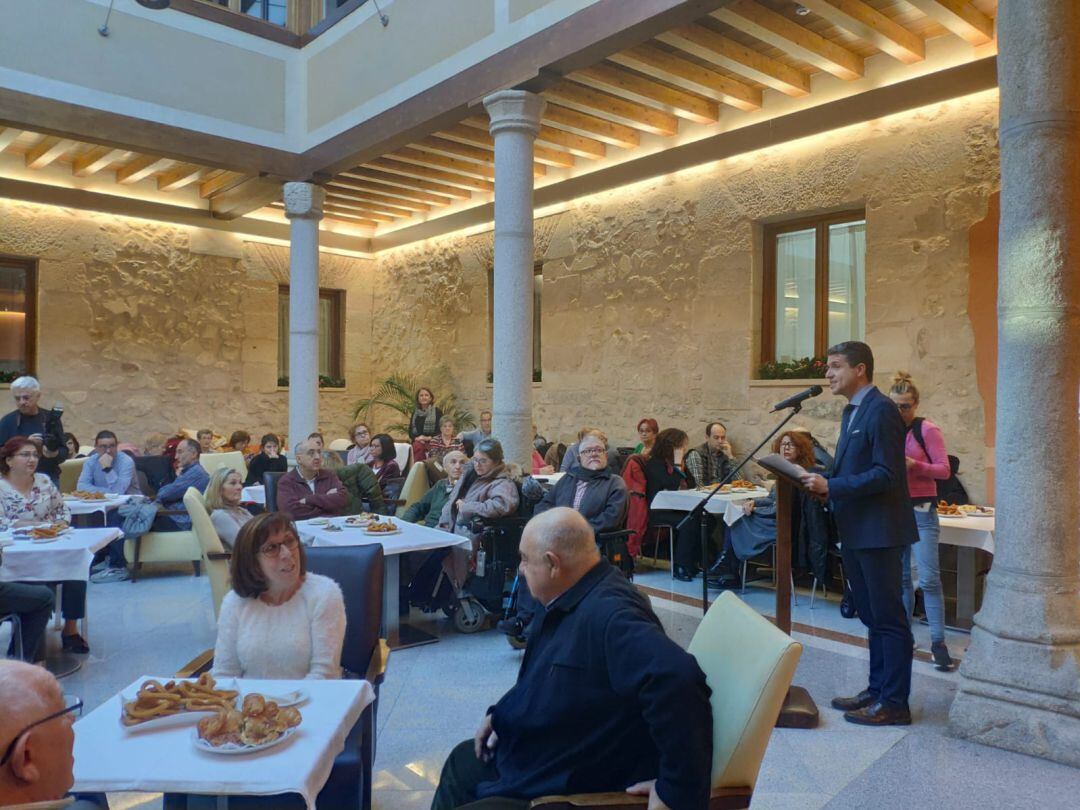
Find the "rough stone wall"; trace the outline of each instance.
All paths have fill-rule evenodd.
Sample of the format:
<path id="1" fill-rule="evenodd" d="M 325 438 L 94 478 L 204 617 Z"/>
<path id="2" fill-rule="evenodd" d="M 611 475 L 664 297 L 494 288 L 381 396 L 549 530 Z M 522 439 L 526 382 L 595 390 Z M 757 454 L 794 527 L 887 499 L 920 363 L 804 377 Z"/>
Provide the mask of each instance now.
<path id="1" fill-rule="evenodd" d="M 0 200 L 0 252 L 38 259 L 38 372 L 46 405 L 58 401 L 65 405 L 65 426 L 88 445 L 99 428 L 112 427 L 124 440 L 139 443 L 150 433 L 208 426 L 223 434 L 242 427 L 257 436 L 266 431 L 284 432 L 287 424 L 287 394 L 277 389 L 277 285 L 288 278 L 288 249 L 239 241 L 222 251 L 190 229 L 93 213 Z M 320 425 L 335 434 L 346 431 L 351 403 L 369 388 L 370 262 L 324 254 L 321 263 L 321 286 L 346 289 L 346 375 L 348 390 L 322 393 Z"/>
<path id="2" fill-rule="evenodd" d="M 774 422 L 768 407 L 807 383 L 780 385 L 751 382 L 760 354 L 761 230 L 764 223 L 827 211 L 865 207 L 867 222 L 866 338 L 876 352 L 876 384 L 885 389 L 896 369 L 910 370 L 923 392 L 922 413 L 943 427 L 950 452 L 962 458 L 962 476 L 976 499 L 985 500 L 984 418 L 977 384 L 972 331 L 968 315 L 968 229 L 986 216 L 987 198 L 998 189 L 995 93 L 984 93 L 728 160 L 579 200 L 564 212 L 538 224 L 537 259 L 543 261 L 543 383 L 533 387 L 535 420 L 548 439 L 570 439 L 581 424 L 600 424 L 618 445 L 635 444 L 634 425 L 644 415 L 687 430 L 696 442 L 710 419 L 724 419 L 737 450 L 746 451 Z M 476 410 L 489 405 L 487 281 L 491 235 L 439 239 L 377 256 L 376 320 L 404 324 L 373 343 L 375 376 L 400 364 L 430 375 L 433 386 L 449 386 Z M 827 393 L 808 404 L 798 420 L 828 445 L 835 442 L 843 402 Z M 408 319 L 417 304 L 424 319 Z"/>

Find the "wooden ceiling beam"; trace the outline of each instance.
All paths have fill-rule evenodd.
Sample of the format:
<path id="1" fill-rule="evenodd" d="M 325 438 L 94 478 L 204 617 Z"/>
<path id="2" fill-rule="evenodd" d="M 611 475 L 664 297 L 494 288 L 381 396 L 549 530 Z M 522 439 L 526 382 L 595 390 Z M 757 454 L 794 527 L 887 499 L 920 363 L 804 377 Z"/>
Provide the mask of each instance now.
<path id="1" fill-rule="evenodd" d="M 396 196 L 406 196 L 410 199 L 438 204 L 445 204 L 451 201 L 445 198 L 470 199 L 473 192 L 458 187 L 413 177 L 406 177 L 393 173 L 360 167 L 343 173 L 334 179 L 338 182 L 361 181 L 365 183 L 374 183 L 386 194 Z"/>
<path id="2" fill-rule="evenodd" d="M 543 93 L 547 98 L 556 101 L 563 106 L 606 119 L 639 130 L 666 137 L 677 134 L 679 125 L 678 118 L 672 114 L 601 91 L 597 90 L 569 81 L 563 81 L 548 89 Z"/>
<path id="3" fill-rule="evenodd" d="M 378 227 L 378 223 L 374 221 L 357 216 L 335 211 L 336 212 L 324 212 L 324 219 L 334 220 L 344 222 L 373 230 Z M 271 202 L 268 207 L 280 211 L 284 217 L 284 204 L 277 202 Z"/>
<path id="4" fill-rule="evenodd" d="M 482 164 L 447 156 L 409 147 L 404 147 L 386 156 L 396 160 L 487 180 L 494 180 L 495 170 L 493 164 Z"/>
<path id="5" fill-rule="evenodd" d="M 254 211 L 267 206 L 281 198 L 283 191 L 283 184 L 279 181 L 260 176 L 252 176 L 226 190 L 215 194 L 209 201 L 209 208 L 213 218 L 228 220 L 236 219 Z"/>
<path id="6" fill-rule="evenodd" d="M 636 129 L 559 105 L 548 103 L 541 120 L 557 129 L 561 129 L 623 148 L 636 148 L 640 143 L 640 133 Z"/>
<path id="7" fill-rule="evenodd" d="M 728 4 L 711 13 L 713 17 L 766 43 L 783 50 L 797 58 L 844 80 L 853 80 L 864 76 L 864 64 L 861 56 L 813 32 L 798 23 L 751 0 L 733 0 Z"/>
<path id="8" fill-rule="evenodd" d="M 19 136 L 23 132 L 19 128 L 9 127 L 6 128 L 0 127 L 0 153 L 7 149 Z"/>
<path id="9" fill-rule="evenodd" d="M 62 138 L 51 136 L 45 136 L 26 152 L 24 157 L 26 167 L 33 169 L 40 169 L 49 165 L 69 151 L 73 146 L 72 142 Z"/>
<path id="10" fill-rule="evenodd" d="M 192 164 L 182 163 L 174 168 L 160 174 L 157 178 L 158 191 L 174 191 L 184 187 L 198 180 L 203 175 L 204 167 Z"/>
<path id="11" fill-rule="evenodd" d="M 411 164 L 387 157 L 382 157 L 369 162 L 365 167 L 420 180 L 440 183 L 444 187 L 453 185 L 466 190 L 490 193 L 494 191 L 494 184 L 489 181 L 426 166 Z"/>
<path id="12" fill-rule="evenodd" d="M 762 107 L 762 93 L 760 88 L 741 82 L 648 43 L 613 54 L 608 58 L 613 62 L 625 66 L 744 111 L 756 111 Z"/>
<path id="13" fill-rule="evenodd" d="M 635 102 L 654 106 L 673 115 L 702 124 L 715 124 L 719 119 L 719 110 L 716 100 L 700 96 L 682 89 L 677 89 L 621 68 L 609 63 L 600 63 L 569 74 L 569 78 L 578 83 L 597 89 L 609 92 Z"/>
<path id="14" fill-rule="evenodd" d="M 102 146 L 94 146 L 82 153 L 75 156 L 72 162 L 72 172 L 75 176 L 82 177 L 91 176 L 105 169 L 128 154 L 126 150 Z"/>
<path id="15" fill-rule="evenodd" d="M 176 162 L 172 159 L 162 158 L 155 155 L 139 155 L 116 170 L 116 179 L 118 183 L 127 185 L 136 183 L 155 173 L 169 168 Z"/>
<path id="16" fill-rule="evenodd" d="M 423 205 L 423 209 L 419 210 L 370 200 L 363 195 L 333 184 L 327 184 L 326 189 L 328 199 L 332 199 L 338 204 L 360 208 L 398 217 L 411 217 L 419 213 L 430 210 L 430 206 L 419 204 L 412 205 Z"/>
<path id="17" fill-rule="evenodd" d="M 494 143 L 493 137 L 487 132 L 477 128 L 460 124 L 452 126 L 435 133 L 440 140 L 481 147 L 491 153 L 488 159 L 493 161 Z M 575 166 L 575 157 L 567 151 L 560 150 L 534 144 L 534 160 L 538 163 L 559 168 L 569 168 Z"/>
<path id="18" fill-rule="evenodd" d="M 535 143 L 567 150 L 574 156 L 592 159 L 600 159 L 606 157 L 606 145 L 597 139 L 541 124 Z M 489 128 L 489 122 L 487 118 L 482 116 L 471 116 L 462 120 L 462 125 L 488 132 Z"/>
<path id="19" fill-rule="evenodd" d="M 974 46 L 982 45 L 994 40 L 994 21 L 973 6 L 966 0 L 908 0 L 909 3 L 939 23 L 951 32 Z"/>
<path id="20" fill-rule="evenodd" d="M 372 221 L 386 223 L 395 223 L 400 217 L 374 212 L 363 208 L 327 198 L 323 205 L 323 209 L 325 212 L 346 214 L 344 215 L 359 217 Z"/>
<path id="21" fill-rule="evenodd" d="M 690 25 L 676 28 L 657 36 L 657 40 L 737 74 L 793 97 L 806 96 L 810 91 L 809 74 L 772 58 L 702 25 Z"/>
<path id="22" fill-rule="evenodd" d="M 437 155 L 448 157 L 460 158 L 493 168 L 495 159 L 493 148 L 485 148 L 440 137 L 437 133 L 413 144 L 414 148 Z M 546 165 L 537 159 L 534 168 L 534 176 L 542 176 L 546 174 Z M 534 161 L 536 158 L 534 145 Z M 492 171 L 491 177 L 495 176 Z"/>
<path id="23" fill-rule="evenodd" d="M 205 199 L 209 199 L 218 194 L 226 191 L 244 181 L 248 176 L 238 172 L 225 171 L 215 176 L 206 179 L 200 183 L 199 193 L 201 198 Z"/>
<path id="24" fill-rule="evenodd" d="M 872 45 L 907 65 L 921 61 L 925 58 L 925 44 L 923 38 L 904 27 L 862 0 L 799 0 L 800 4 L 822 18 Z"/>
<path id="25" fill-rule="evenodd" d="M 351 183 L 341 178 L 335 178 L 326 186 L 327 194 L 332 193 L 338 196 L 365 202 L 376 210 L 383 210 L 383 206 L 392 207 L 396 210 L 388 210 L 388 214 L 397 211 L 412 213 L 424 213 L 431 210 L 432 205 L 428 203 L 408 200 L 372 191 L 354 182 Z M 444 205 L 448 204 L 448 200 L 441 199 L 437 204 Z"/>

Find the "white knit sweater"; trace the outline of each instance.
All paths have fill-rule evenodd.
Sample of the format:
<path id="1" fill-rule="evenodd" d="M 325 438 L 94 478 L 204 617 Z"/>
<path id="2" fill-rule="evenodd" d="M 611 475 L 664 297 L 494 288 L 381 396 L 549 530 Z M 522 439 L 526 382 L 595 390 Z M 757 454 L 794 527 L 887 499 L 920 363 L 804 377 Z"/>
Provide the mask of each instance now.
<path id="1" fill-rule="evenodd" d="M 282 605 L 272 606 L 257 598 L 243 598 L 231 590 L 223 599 L 220 611 L 213 669 L 214 676 L 268 679 L 325 679 L 341 677 L 340 661 L 346 624 L 343 596 L 338 583 L 327 577 L 307 572 L 303 584 L 290 600 Z"/>

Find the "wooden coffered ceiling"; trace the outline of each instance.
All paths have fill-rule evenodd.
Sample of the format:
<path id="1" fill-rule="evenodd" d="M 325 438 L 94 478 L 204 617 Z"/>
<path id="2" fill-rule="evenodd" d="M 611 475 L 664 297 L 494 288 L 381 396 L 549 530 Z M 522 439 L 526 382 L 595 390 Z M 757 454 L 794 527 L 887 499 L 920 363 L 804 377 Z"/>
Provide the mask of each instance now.
<path id="1" fill-rule="evenodd" d="M 814 74 L 826 73 L 848 83 L 864 76 L 866 59 L 881 53 L 907 66 L 924 60 L 926 40 L 952 36 L 977 47 L 992 42 L 997 0 L 730 0 L 708 15 L 607 55 L 604 59 L 561 76 L 543 75 L 542 92 L 548 103 L 536 142 L 534 172 L 538 188 L 572 178 L 598 165 L 630 160 L 648 143 L 650 151 L 676 142 L 684 125 L 738 127 L 738 117 L 768 110 L 770 98 L 808 96 Z M 377 236 L 491 201 L 494 189 L 494 147 L 481 106 L 465 117 L 332 176 L 326 183 L 325 218 L 361 235 Z M 68 167 L 73 177 L 110 177 L 119 187 L 151 182 L 164 194 L 198 195 L 213 215 L 226 220 L 254 212 L 284 222 L 280 180 L 16 129 L 0 129 L 0 153 L 21 156 L 28 170 Z"/>

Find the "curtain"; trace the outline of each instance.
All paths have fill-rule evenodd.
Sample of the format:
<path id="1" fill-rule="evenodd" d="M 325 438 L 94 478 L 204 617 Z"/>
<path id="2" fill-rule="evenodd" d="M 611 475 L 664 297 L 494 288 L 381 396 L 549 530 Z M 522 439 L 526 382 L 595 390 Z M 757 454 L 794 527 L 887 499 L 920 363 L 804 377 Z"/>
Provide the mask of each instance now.
<path id="1" fill-rule="evenodd" d="M 815 267 L 816 245 L 815 230 L 811 229 L 780 234 L 776 238 L 776 262 L 775 359 L 781 363 L 814 355 Z"/>
<path id="2" fill-rule="evenodd" d="M 829 225 L 829 245 L 828 324 L 828 344 L 832 345 L 845 340 L 862 340 L 865 336 L 865 221 Z"/>

